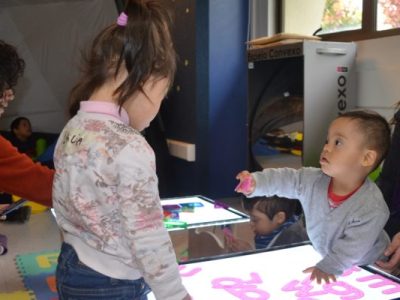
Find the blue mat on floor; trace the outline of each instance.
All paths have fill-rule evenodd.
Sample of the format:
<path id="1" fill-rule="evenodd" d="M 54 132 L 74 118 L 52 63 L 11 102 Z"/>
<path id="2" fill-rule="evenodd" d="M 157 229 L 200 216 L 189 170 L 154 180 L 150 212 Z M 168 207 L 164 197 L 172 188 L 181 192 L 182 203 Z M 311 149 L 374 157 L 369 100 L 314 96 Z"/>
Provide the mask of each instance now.
<path id="1" fill-rule="evenodd" d="M 17 268 L 23 280 L 25 287 L 33 297 L 30 299 L 43 300 L 58 300 L 56 289 L 55 278 L 55 272 L 57 264 L 57 259 L 59 254 L 59 250 L 50 250 L 52 251 L 47 251 L 17 255 L 15 259 Z"/>

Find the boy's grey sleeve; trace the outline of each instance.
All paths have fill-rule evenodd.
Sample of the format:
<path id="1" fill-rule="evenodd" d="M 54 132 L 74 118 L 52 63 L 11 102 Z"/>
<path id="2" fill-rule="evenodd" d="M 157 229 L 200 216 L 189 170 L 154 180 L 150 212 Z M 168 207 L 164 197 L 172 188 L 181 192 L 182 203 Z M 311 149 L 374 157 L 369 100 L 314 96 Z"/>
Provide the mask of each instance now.
<path id="1" fill-rule="evenodd" d="M 383 229 L 388 218 L 388 212 L 377 207 L 376 209 L 365 215 L 359 216 L 355 216 L 350 222 L 354 223 L 348 225 L 342 237 L 332 242 L 331 248 L 328 254 L 320 261 L 315 266 L 328 274 L 340 275 L 346 270 L 355 265 L 362 265 L 371 264 L 380 258 L 388 244 L 389 239 Z"/>
<path id="2" fill-rule="evenodd" d="M 281 197 L 292 198 L 296 199 L 300 198 L 303 193 L 304 180 L 305 178 L 304 173 L 304 169 L 297 170 L 290 168 L 267 168 L 260 172 L 256 172 L 252 173 L 253 177 L 255 180 L 256 186 L 254 192 L 248 197 L 263 196 L 270 196 L 277 195 Z"/>

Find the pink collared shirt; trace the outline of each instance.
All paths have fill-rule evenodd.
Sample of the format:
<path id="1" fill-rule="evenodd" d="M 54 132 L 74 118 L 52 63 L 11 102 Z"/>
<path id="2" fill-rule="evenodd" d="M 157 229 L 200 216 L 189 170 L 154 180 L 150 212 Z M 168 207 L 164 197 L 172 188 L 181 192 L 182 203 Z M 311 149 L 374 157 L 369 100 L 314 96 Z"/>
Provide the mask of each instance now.
<path id="1" fill-rule="evenodd" d="M 121 108 L 117 105 L 116 104 L 111 102 L 101 101 L 89 100 L 91 101 L 81 101 L 80 104 L 80 110 L 91 113 L 99 113 L 113 116 L 117 118 L 123 122 L 124 124 L 129 125 L 129 117 L 127 112 L 122 106 Z"/>

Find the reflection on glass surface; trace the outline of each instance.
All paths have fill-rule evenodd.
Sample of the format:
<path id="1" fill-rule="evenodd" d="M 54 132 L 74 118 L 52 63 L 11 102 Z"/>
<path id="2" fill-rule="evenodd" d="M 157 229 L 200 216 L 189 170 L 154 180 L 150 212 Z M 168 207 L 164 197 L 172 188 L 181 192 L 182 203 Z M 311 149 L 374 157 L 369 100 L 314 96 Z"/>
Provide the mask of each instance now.
<path id="1" fill-rule="evenodd" d="M 326 0 L 325 5 L 322 21 L 320 34 L 332 33 L 337 32 L 352 30 L 361 29 L 362 21 L 362 8 L 363 0 Z"/>
<path id="2" fill-rule="evenodd" d="M 223 203 L 216 202 L 203 196 L 191 196 L 189 197 L 179 197 L 175 198 L 161 199 L 161 204 L 163 208 L 165 218 L 164 219 L 164 223 L 168 222 L 169 223 L 177 222 L 186 224 L 186 227 L 175 226 L 177 227 L 167 227 L 169 231 L 195 228 L 229 224 L 248 222 L 249 218 L 247 215 L 227 206 Z"/>
<path id="3" fill-rule="evenodd" d="M 392 29 L 396 28 L 400 28 L 400 0 L 378 0 L 377 11 L 377 31 Z"/>

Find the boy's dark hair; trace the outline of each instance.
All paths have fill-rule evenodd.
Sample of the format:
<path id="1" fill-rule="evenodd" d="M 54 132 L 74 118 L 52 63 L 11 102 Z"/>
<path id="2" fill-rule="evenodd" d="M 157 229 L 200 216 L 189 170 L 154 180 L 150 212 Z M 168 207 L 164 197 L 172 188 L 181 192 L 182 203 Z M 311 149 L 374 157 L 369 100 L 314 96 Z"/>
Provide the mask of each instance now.
<path id="1" fill-rule="evenodd" d="M 117 75 L 121 68 L 125 67 L 128 73 L 127 77 L 114 92 L 120 106 L 137 91 L 143 92 L 143 85 L 152 75 L 156 79 L 168 78 L 171 87 L 176 69 L 176 53 L 172 42 L 170 29 L 172 22 L 172 17 L 168 9 L 164 6 L 166 1 L 146 0 L 127 0 L 124 12 L 128 18 L 126 26 L 122 26 L 115 23 L 107 27 L 97 35 L 92 44 L 90 51 L 84 56 L 82 76 L 78 83 L 71 91 L 69 113 L 73 117 L 78 110 L 81 101 L 88 100 L 91 94 L 108 80 Z"/>
<path id="2" fill-rule="evenodd" d="M 20 58 L 17 52 L 15 47 L 8 44 L 1 40 L 0 41 L 0 96 L 7 89 L 13 88 L 17 83 L 19 77 L 23 75 L 25 64 L 24 59 Z"/>
<path id="3" fill-rule="evenodd" d="M 390 126 L 388 122 L 384 117 L 377 113 L 373 111 L 361 110 L 353 111 L 345 112 L 336 118 L 347 118 L 355 120 L 359 123 L 360 130 L 364 131 L 366 147 L 377 152 L 377 158 L 375 163 L 371 171 L 378 167 L 387 155 L 390 145 L 391 141 L 391 133 Z"/>
<path id="4" fill-rule="evenodd" d="M 17 129 L 19 126 L 21 122 L 21 121 L 25 120 L 29 122 L 30 124 L 30 120 L 28 118 L 24 117 L 18 117 L 14 119 L 10 125 L 11 133 L 13 136 L 14 134 L 14 129 Z"/>
<path id="5" fill-rule="evenodd" d="M 275 215 L 279 212 L 284 212 L 286 216 L 286 219 L 288 219 L 299 212 L 299 205 L 298 200 L 291 199 L 275 196 L 267 197 L 242 198 L 243 208 L 247 211 L 251 211 L 252 209 L 256 209 L 262 212 L 272 220 Z"/>

